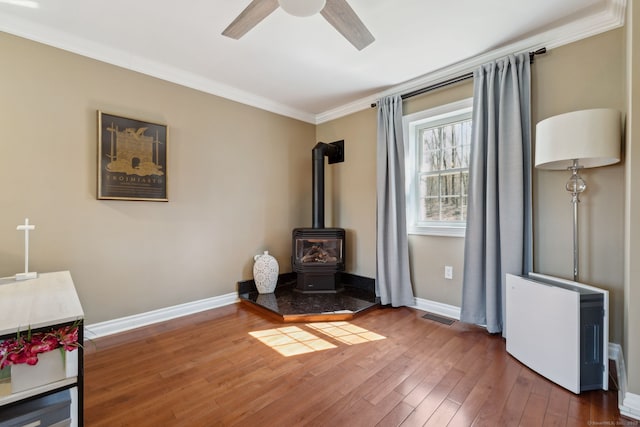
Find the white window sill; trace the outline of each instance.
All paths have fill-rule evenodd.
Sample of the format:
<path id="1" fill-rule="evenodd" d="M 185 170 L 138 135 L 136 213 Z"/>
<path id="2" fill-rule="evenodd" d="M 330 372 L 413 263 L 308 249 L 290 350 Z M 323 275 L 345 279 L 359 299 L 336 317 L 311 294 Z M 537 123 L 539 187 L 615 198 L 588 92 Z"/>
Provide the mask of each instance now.
<path id="1" fill-rule="evenodd" d="M 407 234 L 412 235 L 438 236 L 453 237 L 465 237 L 466 227 L 445 227 L 430 226 L 428 227 L 410 227 Z"/>

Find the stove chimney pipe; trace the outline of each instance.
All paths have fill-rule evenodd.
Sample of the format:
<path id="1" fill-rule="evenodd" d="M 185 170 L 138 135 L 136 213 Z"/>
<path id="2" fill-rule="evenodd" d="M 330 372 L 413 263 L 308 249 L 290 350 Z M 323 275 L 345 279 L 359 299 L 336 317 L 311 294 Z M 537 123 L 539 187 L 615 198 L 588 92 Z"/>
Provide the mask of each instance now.
<path id="1" fill-rule="evenodd" d="M 324 167 L 324 157 L 327 156 L 329 164 L 344 162 L 344 139 L 328 144 L 321 142 L 317 143 L 312 152 L 312 182 L 313 186 L 312 215 L 313 215 L 312 228 L 319 229 L 325 228 L 324 218 L 325 210 L 324 204 L 325 198 Z"/>

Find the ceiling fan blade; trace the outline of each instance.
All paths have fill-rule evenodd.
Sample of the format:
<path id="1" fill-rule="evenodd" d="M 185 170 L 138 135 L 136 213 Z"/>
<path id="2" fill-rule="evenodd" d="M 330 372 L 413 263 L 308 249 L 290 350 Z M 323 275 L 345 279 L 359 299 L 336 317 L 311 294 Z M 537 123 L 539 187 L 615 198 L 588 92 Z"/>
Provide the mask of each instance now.
<path id="1" fill-rule="evenodd" d="M 322 16 L 339 32 L 353 45 L 359 50 L 363 49 L 374 41 L 375 39 L 347 2 L 346 0 L 326 0 L 326 4 L 324 8 L 321 12 Z"/>
<path id="2" fill-rule="evenodd" d="M 253 0 L 238 16 L 222 33 L 222 35 L 235 39 L 239 39 L 250 30 L 279 7 L 278 0 Z"/>

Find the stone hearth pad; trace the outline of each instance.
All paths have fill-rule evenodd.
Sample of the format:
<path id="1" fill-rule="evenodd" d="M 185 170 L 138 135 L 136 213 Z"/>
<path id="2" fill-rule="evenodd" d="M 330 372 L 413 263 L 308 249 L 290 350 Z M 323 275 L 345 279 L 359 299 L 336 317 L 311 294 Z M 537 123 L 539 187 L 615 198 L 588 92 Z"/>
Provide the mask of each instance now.
<path id="1" fill-rule="evenodd" d="M 379 306 L 379 300 L 372 289 L 367 289 L 360 286 L 353 286 L 343 283 L 344 289 L 335 293 L 302 293 L 295 290 L 295 283 L 280 283 L 274 292 L 269 294 L 260 294 L 256 291 L 247 287 L 239 288 L 239 300 L 248 307 L 259 311 L 264 314 L 281 321 L 286 322 L 327 321 L 349 320 L 371 309 Z"/>

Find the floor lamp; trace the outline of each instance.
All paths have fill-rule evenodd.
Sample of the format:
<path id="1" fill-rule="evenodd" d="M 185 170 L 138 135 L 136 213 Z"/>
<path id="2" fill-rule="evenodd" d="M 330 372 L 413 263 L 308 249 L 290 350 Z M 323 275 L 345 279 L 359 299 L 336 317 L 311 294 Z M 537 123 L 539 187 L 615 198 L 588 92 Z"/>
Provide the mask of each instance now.
<path id="1" fill-rule="evenodd" d="M 535 168 L 554 170 L 571 170 L 571 176 L 564 187 L 570 193 L 573 210 L 573 280 L 578 281 L 578 210 L 579 196 L 586 188 L 586 184 L 579 174 L 580 169 L 604 166 L 614 164 L 620 161 L 621 143 L 621 125 L 620 114 L 617 110 L 609 109 L 591 109 L 557 115 L 539 122 L 536 127 Z"/>

